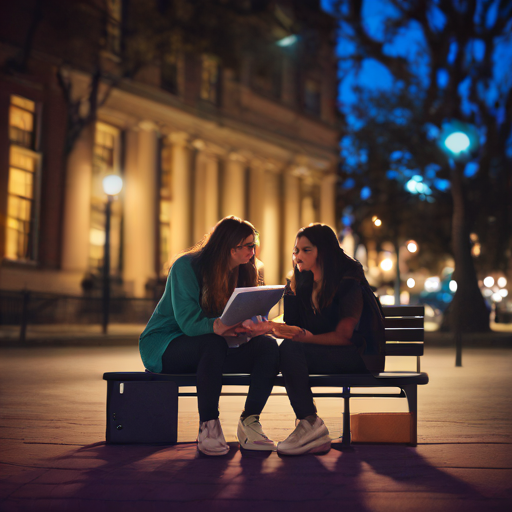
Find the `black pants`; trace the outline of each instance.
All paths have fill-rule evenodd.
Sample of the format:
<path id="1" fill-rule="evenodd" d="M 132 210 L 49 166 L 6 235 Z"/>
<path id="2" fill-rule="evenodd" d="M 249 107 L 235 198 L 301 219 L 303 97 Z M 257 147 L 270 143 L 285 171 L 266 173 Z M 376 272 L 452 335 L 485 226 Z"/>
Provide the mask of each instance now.
<path id="1" fill-rule="evenodd" d="M 197 373 L 197 391 L 200 422 L 218 418 L 219 414 L 219 399 L 222 387 L 222 373 L 251 373 L 251 380 L 244 411 L 246 415 L 260 414 L 263 409 L 272 390 L 275 377 L 279 370 L 279 352 L 277 342 L 270 336 L 258 336 L 237 348 L 229 348 L 224 338 L 215 334 L 208 334 L 199 336 L 191 337 L 183 335 L 171 341 L 162 358 L 163 368 L 162 373 Z"/>
<path id="2" fill-rule="evenodd" d="M 288 396 L 293 409 L 298 419 L 303 419 L 317 412 L 309 382 L 309 374 L 318 374 L 368 373 L 356 346 L 330 346 L 298 342 L 286 339 L 280 344 L 280 357 L 281 371 L 283 375 Z"/>

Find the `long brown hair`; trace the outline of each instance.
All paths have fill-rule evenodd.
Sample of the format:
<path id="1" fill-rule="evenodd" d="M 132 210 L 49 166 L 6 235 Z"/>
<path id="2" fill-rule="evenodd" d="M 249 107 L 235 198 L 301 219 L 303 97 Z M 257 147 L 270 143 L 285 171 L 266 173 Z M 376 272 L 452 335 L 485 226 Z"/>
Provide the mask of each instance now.
<path id="1" fill-rule="evenodd" d="M 352 265 L 358 265 L 356 261 L 345 254 L 339 243 L 338 239 L 334 230 L 329 226 L 324 224 L 316 223 L 300 229 L 297 234 L 296 238 L 306 237 L 318 250 L 317 257 L 318 263 L 322 269 L 323 274 L 321 286 L 319 293 L 318 300 L 320 308 L 328 306 L 332 301 L 339 287 L 341 279 Z M 294 263 L 294 272 L 291 280 L 293 289 L 297 289 L 297 281 L 304 283 L 308 289 L 307 292 L 310 298 L 313 288 L 313 281 L 311 275 L 309 280 L 301 277 L 296 265 Z"/>
<path id="2" fill-rule="evenodd" d="M 224 308 L 235 287 L 249 287 L 258 285 L 258 272 L 256 267 L 254 254 L 247 264 L 239 265 L 232 270 L 230 266 L 231 258 L 231 249 L 235 248 L 250 236 L 254 235 L 254 243 L 258 244 L 258 233 L 251 223 L 234 216 L 229 216 L 218 222 L 211 232 L 204 236 L 202 240 L 188 250 L 181 254 L 191 254 L 194 258 L 198 276 L 200 280 L 201 294 L 200 300 L 203 311 L 209 315 L 220 315 Z"/>

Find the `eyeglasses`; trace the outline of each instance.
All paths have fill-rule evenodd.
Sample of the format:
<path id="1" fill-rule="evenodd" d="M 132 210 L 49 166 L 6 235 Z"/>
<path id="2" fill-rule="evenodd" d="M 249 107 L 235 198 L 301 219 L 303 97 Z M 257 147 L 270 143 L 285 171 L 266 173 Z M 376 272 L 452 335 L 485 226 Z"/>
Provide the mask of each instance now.
<path id="1" fill-rule="evenodd" d="M 249 248 L 247 249 L 254 250 L 256 247 L 256 243 L 247 243 L 249 244 L 239 245 L 241 246 L 236 246 L 236 249 Z"/>

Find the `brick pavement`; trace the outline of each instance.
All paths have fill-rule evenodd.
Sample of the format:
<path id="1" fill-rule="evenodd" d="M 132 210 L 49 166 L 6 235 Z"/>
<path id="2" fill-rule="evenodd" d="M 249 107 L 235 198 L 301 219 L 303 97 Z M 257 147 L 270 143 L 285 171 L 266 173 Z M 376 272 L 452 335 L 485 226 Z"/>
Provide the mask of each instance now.
<path id="1" fill-rule="evenodd" d="M 0 348 L 0 511 L 140 511 L 279 510 L 310 511 L 316 507 L 326 510 L 369 511 L 456 511 L 509 510 L 512 503 L 512 373 L 512 350 L 503 348 L 465 348 L 462 368 L 454 368 L 455 355 L 451 348 L 427 347 L 421 367 L 430 374 L 430 384 L 419 389 L 419 446 L 415 448 L 398 445 L 358 445 L 345 452 L 335 445 L 327 455 L 295 457 L 242 453 L 234 442 L 237 418 L 243 403 L 242 397 L 222 397 L 221 416 L 226 437 L 233 447 L 225 458 L 207 458 L 198 454 L 194 443 L 198 421 L 194 398 L 181 398 L 178 446 L 108 446 L 104 444 L 106 383 L 100 378 L 104 371 L 142 370 L 136 346 L 112 347 L 88 347 Z M 276 440 L 283 439 L 293 426 L 293 415 L 285 397 L 273 397 L 261 418 L 267 433 Z M 339 435 L 341 400 L 317 399 L 319 409 L 333 436 Z M 353 400 L 352 410 L 404 410 L 390 404 L 402 401 L 381 399 L 371 401 Z"/>

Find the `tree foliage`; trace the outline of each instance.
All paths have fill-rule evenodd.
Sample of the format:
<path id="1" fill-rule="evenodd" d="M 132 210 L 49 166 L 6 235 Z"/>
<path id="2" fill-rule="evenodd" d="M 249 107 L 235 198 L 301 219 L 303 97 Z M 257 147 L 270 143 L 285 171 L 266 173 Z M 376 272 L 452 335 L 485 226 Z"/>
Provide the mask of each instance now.
<path id="1" fill-rule="evenodd" d="M 416 230 L 419 238 L 423 232 L 439 236 L 438 249 L 446 242 L 446 232 L 440 224 L 439 213 L 451 211 L 451 246 L 456 265 L 456 276 L 459 286 L 451 309 L 457 309 L 458 327 L 468 330 L 484 330 L 488 328 L 488 313 L 479 291 L 474 265 L 483 271 L 507 270 L 512 254 L 512 102 L 512 2 L 505 0 L 390 0 L 379 2 L 356 0 L 334 1 L 334 9 L 340 21 L 342 90 L 349 96 L 349 101 L 342 100 L 342 110 L 349 129 L 343 141 L 345 179 L 360 187 L 369 186 L 372 208 L 379 207 L 390 214 L 397 230 Z M 449 154 L 441 143 L 449 131 L 458 128 L 470 134 L 474 145 L 457 159 Z M 475 262 L 471 255 L 470 232 L 477 235 L 481 245 L 481 254 Z M 413 197 L 404 192 L 403 186 L 413 178 L 419 184 Z M 422 215 L 423 229 L 414 224 L 418 215 Z M 393 210 L 401 212 L 401 216 L 392 215 Z"/>

